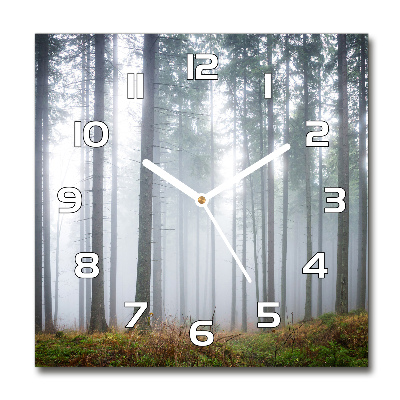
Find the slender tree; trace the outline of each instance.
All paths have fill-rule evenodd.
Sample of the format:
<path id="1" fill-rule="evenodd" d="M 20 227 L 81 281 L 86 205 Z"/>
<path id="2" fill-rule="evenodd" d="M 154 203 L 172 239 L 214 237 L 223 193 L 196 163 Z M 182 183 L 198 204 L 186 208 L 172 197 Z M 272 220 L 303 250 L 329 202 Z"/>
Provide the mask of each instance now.
<path id="1" fill-rule="evenodd" d="M 210 183 L 210 187 L 213 188 L 215 187 L 215 154 L 214 131 L 213 102 L 213 80 L 210 80 L 210 137 L 211 141 L 210 152 L 211 163 L 210 176 L 211 180 Z M 211 299 L 211 315 L 214 315 L 214 320 L 215 322 L 216 304 L 215 274 L 215 229 L 214 224 L 211 224 L 211 281 L 212 285 L 211 292 L 212 290 Z M 214 199 L 215 198 L 211 199 L 209 207 L 212 215 L 214 215 L 215 203 Z"/>
<path id="2" fill-rule="evenodd" d="M 42 299 L 43 295 L 42 280 L 42 266 L 43 262 L 42 251 L 42 237 L 43 233 L 42 216 L 42 197 L 43 189 L 42 180 L 43 158 L 42 142 L 43 130 L 43 101 L 45 69 L 46 58 L 45 35 L 36 35 L 35 42 L 37 56 L 36 89 L 35 116 L 35 332 L 42 332 Z"/>
<path id="3" fill-rule="evenodd" d="M 274 271 L 274 189 L 274 161 L 272 161 L 267 165 L 268 183 L 268 276 L 268 286 L 267 301 L 274 302 L 275 300 Z M 274 122 L 273 103 L 273 99 L 267 99 L 268 136 L 268 152 L 270 153 L 274 151 Z M 267 59 L 268 65 L 272 67 L 272 59 L 273 35 L 267 35 Z"/>
<path id="4" fill-rule="evenodd" d="M 91 213 L 90 200 L 92 179 L 90 179 L 90 165 L 92 161 L 92 151 L 90 146 L 85 146 L 86 151 L 85 152 L 85 197 L 84 195 L 85 203 L 85 248 L 87 252 L 91 252 Z M 91 76 L 90 65 L 91 35 L 86 35 L 86 80 L 85 91 L 86 95 L 85 104 L 85 121 L 89 123 L 90 117 L 90 86 Z M 86 279 L 85 292 L 85 299 L 86 307 L 85 311 L 86 317 L 86 326 L 88 329 L 90 325 L 91 309 L 92 287 L 92 279 Z"/>
<path id="5" fill-rule="evenodd" d="M 111 202 L 111 242 L 110 265 L 110 326 L 117 327 L 116 297 L 117 267 L 117 235 L 118 229 L 117 214 L 118 195 L 117 197 L 118 164 L 118 85 L 118 34 L 113 34 L 113 124 L 112 147 L 112 179 Z"/>
<path id="6" fill-rule="evenodd" d="M 179 280 L 180 286 L 179 293 L 180 315 L 180 323 L 182 324 L 186 315 L 185 281 L 186 270 L 184 253 L 184 194 L 179 190 L 178 199 L 179 214 L 178 217 L 178 229 L 179 263 Z M 182 93 L 179 94 L 179 116 L 178 137 L 179 149 L 178 162 L 179 180 L 183 182 L 183 176 L 184 172 L 183 167 L 183 127 L 182 104 L 183 102 L 182 97 Z M 180 88 L 178 90 L 180 93 Z"/>
<path id="7" fill-rule="evenodd" d="M 243 178 L 242 213 L 242 231 L 243 235 L 242 256 L 242 263 L 244 268 L 246 269 L 247 263 L 247 206 L 246 191 L 247 178 Z M 248 143 L 246 123 L 247 113 L 247 87 L 246 64 L 244 68 L 243 99 L 243 153 L 247 155 L 248 149 Z M 247 290 L 246 283 L 247 281 L 244 275 L 242 277 L 242 323 L 241 328 L 243 332 L 247 332 Z M 245 155 L 243 158 L 242 171 L 248 166 L 248 160 Z"/>
<path id="8" fill-rule="evenodd" d="M 318 177 L 319 197 L 318 226 L 318 251 L 321 252 L 323 251 L 323 190 L 323 178 L 322 155 L 322 147 L 318 147 Z M 321 67 L 319 67 L 318 84 L 318 104 L 319 108 L 318 115 L 318 119 L 321 120 L 322 118 L 321 82 Z M 317 310 L 317 316 L 320 316 L 322 313 L 322 279 L 318 279 L 318 287 Z"/>
<path id="9" fill-rule="evenodd" d="M 153 160 L 154 126 L 154 85 L 155 63 L 155 55 L 157 35 L 151 34 L 144 34 L 143 60 L 144 80 L 144 98 L 142 108 L 141 151 L 140 184 L 139 215 L 138 261 L 137 266 L 136 292 L 135 302 L 147 302 L 148 306 L 138 322 L 139 326 L 144 330 L 148 327 L 147 322 L 149 317 L 150 299 L 151 259 L 151 242 L 152 220 L 152 195 L 153 173 L 142 165 L 143 159 Z"/>
<path id="10" fill-rule="evenodd" d="M 366 267 L 367 245 L 367 219 L 368 215 L 367 208 L 367 177 L 366 130 L 366 97 L 365 72 L 366 50 L 366 35 L 360 35 L 360 65 L 359 92 L 359 211 L 358 234 L 358 274 L 357 297 L 357 309 L 365 309 L 366 291 Z"/>
<path id="11" fill-rule="evenodd" d="M 89 332 L 97 331 L 102 332 L 106 331 L 108 328 L 105 317 L 104 294 L 104 273 L 103 250 L 103 221 L 104 217 L 103 208 L 103 180 L 104 158 L 104 146 L 93 149 L 93 204 L 92 227 L 92 251 L 97 254 L 99 273 L 93 280 L 92 285 L 92 294 L 91 315 Z M 105 60 L 104 56 L 105 48 L 105 35 L 101 34 L 95 34 L 95 94 L 94 117 L 96 121 L 104 121 L 104 96 L 105 74 Z M 94 126 L 94 143 L 101 140 L 102 133 L 101 128 Z"/>
<path id="12" fill-rule="evenodd" d="M 306 148 L 305 155 L 305 168 L 306 198 L 306 225 L 307 247 L 307 261 L 312 258 L 312 249 L 311 226 L 311 188 L 310 177 L 311 173 L 310 168 L 311 161 L 310 160 L 311 156 L 308 148 Z M 307 35 L 303 34 L 303 53 L 304 61 L 303 65 L 304 79 L 304 128 L 306 130 L 305 122 L 309 119 L 308 80 L 308 59 L 309 57 L 307 45 Z M 308 320 L 311 319 L 311 315 L 312 309 L 311 304 L 312 296 L 311 298 L 312 283 L 311 279 L 312 275 L 308 273 L 306 280 L 306 291 L 305 314 L 304 320 Z"/>
<path id="13" fill-rule="evenodd" d="M 346 194 L 345 200 L 346 204 L 345 210 L 338 214 L 338 239 L 337 256 L 336 313 L 344 313 L 348 312 L 348 262 L 349 236 L 349 151 L 348 128 L 348 105 L 347 82 L 347 61 L 346 38 L 346 34 L 338 34 L 338 54 L 339 96 L 338 100 L 339 104 L 339 151 L 338 174 L 338 186 L 342 188 Z"/>
<path id="14" fill-rule="evenodd" d="M 236 75 L 233 79 L 232 95 L 233 97 L 233 111 L 234 115 L 233 128 L 233 155 L 232 166 L 233 172 L 232 176 L 235 176 L 237 172 L 236 162 L 237 143 L 237 106 L 236 83 Z M 236 275 L 237 267 L 236 260 L 232 256 L 232 289 L 231 312 L 231 330 L 235 330 L 236 320 Z M 232 190 L 233 192 L 232 208 L 232 247 L 236 254 L 236 239 L 237 223 L 236 219 L 237 215 L 237 206 L 236 204 L 237 188 L 235 183 Z"/>
<path id="15" fill-rule="evenodd" d="M 49 115 L 49 90 L 48 86 L 49 72 L 49 35 L 44 35 L 43 51 L 45 56 L 43 84 L 43 106 L 42 110 L 43 136 L 43 244 L 44 266 L 43 270 L 44 288 L 45 318 L 45 332 L 54 332 L 55 328 L 53 323 L 52 306 L 51 274 L 50 261 L 50 204 L 49 167 L 49 144 L 50 138 Z"/>
<path id="16" fill-rule="evenodd" d="M 283 228 L 282 233 L 282 261 L 281 284 L 281 313 L 283 317 L 281 321 L 282 326 L 285 326 L 286 322 L 286 274 L 287 252 L 287 236 L 288 214 L 288 171 L 289 155 L 287 151 L 283 155 L 283 219 L 282 224 Z M 286 65 L 285 74 L 285 125 L 283 143 L 289 143 L 289 123 L 290 97 L 289 93 L 290 73 L 290 62 L 289 39 L 289 35 L 285 35 L 285 67 Z"/>
<path id="17" fill-rule="evenodd" d="M 82 34 L 81 41 L 81 88 L 81 121 L 84 121 L 85 113 L 85 102 L 86 98 L 85 93 L 86 64 L 85 43 L 86 41 L 84 36 Z M 82 332 L 84 329 L 84 315 L 85 307 L 84 279 L 79 279 L 79 319 L 78 317 L 79 324 L 79 328 Z M 79 211 L 80 238 L 79 242 L 80 246 L 80 252 L 85 252 L 85 207 L 81 207 Z M 85 172 L 85 152 L 86 150 L 84 146 L 81 146 L 80 151 L 80 192 L 84 194 Z"/>
<path id="18" fill-rule="evenodd" d="M 161 231 L 162 227 L 161 214 L 161 196 L 160 187 L 161 181 L 158 175 L 153 175 L 153 244 L 154 242 L 153 251 L 153 312 L 155 321 L 159 324 L 162 320 L 162 265 L 161 261 L 162 253 L 162 240 Z M 158 124 L 158 113 L 155 113 L 154 144 L 153 156 L 154 158 L 153 162 L 158 165 L 160 164 L 160 130 Z M 156 85 L 154 89 L 157 94 L 155 97 L 155 105 L 157 110 L 158 100 L 158 87 L 159 89 L 158 80 L 159 82 L 158 73 L 159 68 L 155 68 L 155 81 Z M 155 42 L 155 53 L 158 54 L 158 41 Z"/>

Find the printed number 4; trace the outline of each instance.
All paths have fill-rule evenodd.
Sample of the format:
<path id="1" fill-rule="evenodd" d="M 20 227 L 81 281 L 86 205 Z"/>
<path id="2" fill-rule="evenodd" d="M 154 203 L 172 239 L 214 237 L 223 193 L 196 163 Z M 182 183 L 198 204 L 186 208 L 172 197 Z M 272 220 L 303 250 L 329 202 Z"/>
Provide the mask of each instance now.
<path id="1" fill-rule="evenodd" d="M 318 274 L 318 278 L 322 279 L 328 272 L 328 270 L 325 266 L 325 253 L 323 252 L 318 252 L 311 258 L 303 268 L 302 271 L 303 274 Z M 318 268 L 311 268 L 317 261 L 318 263 Z"/>

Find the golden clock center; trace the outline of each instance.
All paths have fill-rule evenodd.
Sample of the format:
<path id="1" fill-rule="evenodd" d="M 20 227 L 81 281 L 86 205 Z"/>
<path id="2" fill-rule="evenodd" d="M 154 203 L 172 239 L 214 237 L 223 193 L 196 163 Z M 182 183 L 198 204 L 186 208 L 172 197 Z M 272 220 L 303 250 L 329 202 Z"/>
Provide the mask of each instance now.
<path id="1" fill-rule="evenodd" d="M 206 202 L 206 198 L 204 196 L 200 196 L 198 199 L 198 201 L 200 204 L 204 204 Z"/>

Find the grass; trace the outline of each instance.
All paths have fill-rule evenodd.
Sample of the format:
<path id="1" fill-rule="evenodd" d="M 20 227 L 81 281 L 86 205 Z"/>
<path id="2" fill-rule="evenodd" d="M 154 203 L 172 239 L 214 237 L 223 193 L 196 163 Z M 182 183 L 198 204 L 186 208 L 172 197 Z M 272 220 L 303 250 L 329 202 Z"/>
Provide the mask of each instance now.
<path id="1" fill-rule="evenodd" d="M 368 314 L 364 312 L 357 312 L 344 315 L 325 314 L 318 319 L 271 331 L 260 331 L 256 333 L 226 332 L 214 333 L 214 343 L 205 347 L 194 346 L 190 341 L 187 327 L 165 324 L 159 329 L 144 333 L 135 330 L 88 334 L 77 332 L 58 332 L 54 334 L 36 333 L 35 356 L 35 366 L 40 367 L 266 367 L 368 367 Z"/>

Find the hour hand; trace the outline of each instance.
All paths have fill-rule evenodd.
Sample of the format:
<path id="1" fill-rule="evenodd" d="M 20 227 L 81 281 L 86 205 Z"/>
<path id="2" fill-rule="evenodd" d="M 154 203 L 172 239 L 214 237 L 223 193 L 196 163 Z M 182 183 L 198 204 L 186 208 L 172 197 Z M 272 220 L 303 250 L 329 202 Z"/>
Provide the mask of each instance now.
<path id="1" fill-rule="evenodd" d="M 143 165 L 157 175 L 187 195 L 193 199 L 197 201 L 199 194 L 192 189 L 188 186 L 174 177 L 170 174 L 149 160 L 144 158 Z"/>

